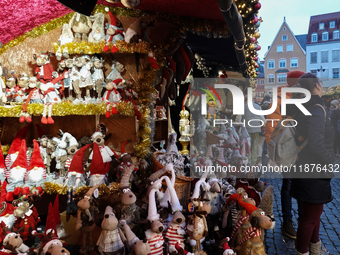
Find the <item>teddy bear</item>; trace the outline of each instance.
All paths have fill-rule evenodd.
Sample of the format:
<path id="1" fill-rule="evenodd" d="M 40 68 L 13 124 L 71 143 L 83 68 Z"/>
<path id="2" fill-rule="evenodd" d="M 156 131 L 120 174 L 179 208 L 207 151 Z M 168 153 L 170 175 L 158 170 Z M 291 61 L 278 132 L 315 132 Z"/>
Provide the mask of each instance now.
<path id="1" fill-rule="evenodd" d="M 73 31 L 75 34 L 74 38 L 74 42 L 88 41 L 88 37 L 87 35 L 90 31 L 92 27 L 92 23 L 90 19 L 90 17 L 84 15 L 76 12 L 72 17 L 69 22 L 69 26 Z"/>
<path id="2" fill-rule="evenodd" d="M 93 198 L 93 194 L 95 190 L 100 186 L 98 185 L 90 188 L 81 200 L 77 203 L 78 209 L 77 216 L 77 220 L 75 230 L 80 231 L 83 235 L 83 241 L 82 246 L 79 252 L 83 254 L 87 254 L 95 249 L 92 244 L 92 232 L 96 226 L 94 221 L 95 215 L 99 213 L 99 211 L 96 205 L 95 199 Z"/>
<path id="3" fill-rule="evenodd" d="M 95 85 L 95 89 L 97 94 L 97 99 L 101 99 L 101 95 L 104 85 L 105 85 L 104 80 L 104 74 L 103 70 L 104 66 L 104 60 L 105 59 L 101 58 L 100 59 L 96 56 L 92 58 L 93 66 L 92 79 Z"/>
<path id="4" fill-rule="evenodd" d="M 103 255 L 107 254 L 118 255 L 125 255 L 125 245 L 123 244 L 127 242 L 127 239 L 122 231 L 119 227 L 118 221 L 121 216 L 114 212 L 112 207 L 107 206 L 104 214 L 104 218 L 101 224 L 102 231 L 98 239 L 96 244 L 98 247 L 99 252 Z"/>
<path id="5" fill-rule="evenodd" d="M 13 254 L 20 253 L 25 253 L 29 252 L 29 247 L 23 243 L 23 241 L 19 234 L 15 233 L 8 233 L 5 237 L 3 241 L 3 247 L 2 251 L 8 253 L 15 253 Z"/>
<path id="6" fill-rule="evenodd" d="M 92 30 L 89 35 L 88 41 L 91 43 L 98 43 L 105 40 L 104 24 L 105 18 L 104 14 L 102 13 L 98 13 L 94 15 L 89 18 L 94 21 L 92 25 Z"/>
<path id="7" fill-rule="evenodd" d="M 107 29 L 106 32 L 106 36 L 105 38 L 106 44 L 103 49 L 103 52 L 107 52 L 109 50 L 109 46 L 108 44 L 112 42 L 114 44 L 111 49 L 111 52 L 114 53 L 118 52 L 118 50 L 116 46 L 116 42 L 119 41 L 123 41 L 124 39 L 124 32 L 123 28 L 117 26 L 117 21 L 115 16 L 110 12 L 108 7 L 105 8 L 109 15 L 109 23 L 106 23 L 105 29 Z"/>

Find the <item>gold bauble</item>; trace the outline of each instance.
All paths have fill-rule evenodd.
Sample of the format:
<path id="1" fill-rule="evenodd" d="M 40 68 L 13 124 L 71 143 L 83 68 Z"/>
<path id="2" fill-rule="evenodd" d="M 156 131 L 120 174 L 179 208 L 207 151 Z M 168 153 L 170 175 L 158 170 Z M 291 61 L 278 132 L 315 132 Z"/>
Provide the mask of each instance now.
<path id="1" fill-rule="evenodd" d="M 255 38 L 260 38 L 261 35 L 260 32 L 255 32 L 254 35 Z"/>
<path id="2" fill-rule="evenodd" d="M 256 46 L 254 45 L 256 44 L 250 44 L 249 48 L 252 50 L 254 50 Z"/>

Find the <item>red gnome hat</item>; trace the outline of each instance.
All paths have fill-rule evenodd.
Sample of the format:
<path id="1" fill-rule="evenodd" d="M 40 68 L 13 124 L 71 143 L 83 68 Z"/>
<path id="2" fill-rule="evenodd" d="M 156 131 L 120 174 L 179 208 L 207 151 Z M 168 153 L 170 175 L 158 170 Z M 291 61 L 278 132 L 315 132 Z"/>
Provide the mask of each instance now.
<path id="1" fill-rule="evenodd" d="M 109 20 L 108 18 L 109 23 L 109 27 L 113 27 L 116 31 L 114 34 L 110 35 L 109 40 L 108 38 L 107 42 L 111 42 L 113 38 L 113 35 L 124 32 L 120 29 L 118 29 L 117 24 L 116 17 L 110 12 L 108 7 L 107 7 L 104 9 L 108 12 L 109 16 Z M 114 53 L 118 52 L 118 50 L 114 45 L 111 49 L 111 52 Z M 108 51 L 109 49 L 108 45 L 105 45 L 103 49 L 104 52 Z"/>
<path id="2" fill-rule="evenodd" d="M 178 252 L 179 255 L 181 251 L 185 254 L 188 254 L 188 251 L 184 250 L 179 244 L 178 241 L 175 245 L 175 247 Z"/>
<path id="3" fill-rule="evenodd" d="M 18 156 L 14 162 L 11 167 L 11 169 L 14 168 L 23 168 L 27 169 L 28 166 L 27 161 L 27 153 L 26 140 L 24 139 L 22 139 L 20 148 Z"/>
<path id="4" fill-rule="evenodd" d="M 1 190 L 0 203 L 1 205 L 4 201 L 5 202 L 7 206 L 5 210 L 0 216 L 1 217 L 2 217 L 8 214 L 13 214 L 14 210 L 12 203 L 7 203 L 6 200 L 7 191 L 6 193 L 7 182 L 5 180 L 2 185 Z"/>
<path id="5" fill-rule="evenodd" d="M 46 221 L 45 232 L 46 236 L 51 230 L 52 232 L 52 234 L 57 235 L 56 223 L 54 215 L 54 212 L 51 201 L 49 204 L 49 206 L 48 213 Z"/>
<path id="6" fill-rule="evenodd" d="M 34 146 L 32 155 L 27 171 L 29 171 L 33 169 L 41 168 L 45 169 L 45 165 L 42 159 L 40 151 L 38 142 L 34 139 L 33 142 Z M 43 177 L 46 178 L 46 177 L 47 176 Z"/>
<path id="7" fill-rule="evenodd" d="M 5 166 L 5 162 L 3 154 L 1 147 L 1 142 L 0 145 L 0 169 L 5 169 L 6 167 Z"/>
<path id="8" fill-rule="evenodd" d="M 82 174 L 84 173 L 83 166 L 83 160 L 85 152 L 91 145 L 91 143 L 80 148 L 74 155 L 69 168 L 69 172 L 74 172 Z"/>
<path id="9" fill-rule="evenodd" d="M 54 219 L 57 227 L 58 226 L 61 224 L 61 221 L 59 209 L 59 194 L 57 194 L 53 205 L 53 209 Z"/>
<path id="10" fill-rule="evenodd" d="M 255 206 L 249 203 L 243 202 L 241 199 L 241 195 L 238 199 L 238 201 L 239 205 L 243 207 L 245 209 L 246 209 L 248 215 L 251 215 L 254 211 L 258 210 L 258 207 Z"/>
<path id="11" fill-rule="evenodd" d="M 102 156 L 100 152 L 99 147 L 97 143 L 94 143 L 93 146 L 93 155 L 90 168 L 90 175 L 98 174 L 103 175 L 104 175 L 107 173 L 105 167 L 106 169 L 106 165 L 103 161 Z"/>
<path id="12" fill-rule="evenodd" d="M 20 149 L 22 139 L 24 139 L 29 131 L 30 125 L 25 127 L 24 127 L 18 131 L 8 151 L 8 155 L 13 154 L 19 151 Z"/>
<path id="13" fill-rule="evenodd" d="M 121 153 L 120 157 L 122 157 L 128 153 L 125 151 L 125 145 L 131 141 L 129 139 L 128 141 L 124 141 L 121 145 Z"/>

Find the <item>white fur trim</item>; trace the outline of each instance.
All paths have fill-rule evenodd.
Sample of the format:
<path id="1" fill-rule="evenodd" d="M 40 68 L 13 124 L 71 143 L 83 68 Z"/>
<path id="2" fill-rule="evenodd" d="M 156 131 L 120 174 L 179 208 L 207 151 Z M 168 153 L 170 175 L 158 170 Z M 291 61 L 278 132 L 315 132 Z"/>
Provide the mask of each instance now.
<path id="1" fill-rule="evenodd" d="M 46 243 L 46 244 L 43 248 L 43 254 L 46 254 L 48 250 L 51 245 L 58 245 L 63 246 L 62 242 L 60 240 L 54 239 L 56 240 L 52 240 Z"/>
<path id="2" fill-rule="evenodd" d="M 157 208 L 155 198 L 156 189 L 152 189 L 149 194 L 149 198 L 148 215 L 147 220 L 152 221 L 159 220 L 160 215 L 157 212 Z"/>
<path id="3" fill-rule="evenodd" d="M 223 253 L 223 255 L 228 255 L 235 254 L 233 250 L 231 249 L 226 249 Z"/>
<path id="4" fill-rule="evenodd" d="M 97 136 L 101 136 L 104 135 L 100 132 L 97 132 L 93 133 L 94 134 L 90 137 L 93 139 L 97 137 Z"/>
<path id="5" fill-rule="evenodd" d="M 105 11 L 108 12 L 109 12 L 109 8 L 107 7 L 105 7 Z"/>

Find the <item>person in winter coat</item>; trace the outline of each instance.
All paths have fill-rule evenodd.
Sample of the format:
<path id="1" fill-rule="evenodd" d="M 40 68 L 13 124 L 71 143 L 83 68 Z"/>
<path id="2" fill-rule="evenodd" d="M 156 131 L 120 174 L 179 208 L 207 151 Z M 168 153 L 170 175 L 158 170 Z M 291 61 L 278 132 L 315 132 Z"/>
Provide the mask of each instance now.
<path id="1" fill-rule="evenodd" d="M 330 109 L 331 116 L 331 120 L 335 131 L 335 135 L 334 146 L 333 145 L 335 156 L 338 156 L 340 153 L 340 115 L 339 102 L 338 100 L 334 100 L 330 102 L 331 106 L 331 111 Z"/>
<path id="2" fill-rule="evenodd" d="M 309 141 L 298 155 L 298 159 L 296 163 L 296 169 L 304 169 L 311 168 L 313 163 L 320 169 L 325 169 L 318 173 L 309 171 L 309 173 L 303 171 L 303 174 L 295 177 L 300 177 L 292 179 L 290 192 L 291 196 L 303 202 L 303 210 L 297 231 L 296 250 L 296 254 L 322 254 L 321 243 L 319 236 L 320 220 L 323 209 L 323 205 L 332 201 L 333 198 L 330 181 L 334 174 L 326 170 L 331 168 L 334 161 L 333 147 L 334 133 L 334 129 L 329 119 L 329 116 L 325 116 L 325 112 L 323 108 L 318 105 L 324 105 L 321 97 L 323 93 L 323 84 L 314 74 L 308 73 L 301 76 L 298 80 L 301 88 L 305 88 L 311 92 L 311 99 L 303 105 L 312 115 L 305 115 L 294 105 L 287 105 L 287 115 L 293 116 L 298 123 L 296 127 L 297 133 Z"/>

